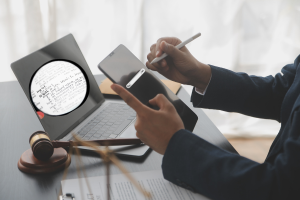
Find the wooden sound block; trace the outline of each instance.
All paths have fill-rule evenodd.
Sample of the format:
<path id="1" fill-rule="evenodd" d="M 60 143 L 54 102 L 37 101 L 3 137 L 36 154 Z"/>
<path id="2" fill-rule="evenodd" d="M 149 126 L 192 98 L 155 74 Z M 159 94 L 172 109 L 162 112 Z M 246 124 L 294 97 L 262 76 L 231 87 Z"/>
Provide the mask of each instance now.
<path id="1" fill-rule="evenodd" d="M 26 150 L 21 156 L 18 162 L 18 166 L 19 170 L 25 173 L 38 174 L 42 174 L 54 172 L 64 169 L 64 168 L 69 166 L 71 161 L 71 157 L 68 154 L 65 149 L 61 148 L 55 148 L 53 154 L 48 161 L 41 161 L 35 158 L 33 154 L 31 149 Z"/>

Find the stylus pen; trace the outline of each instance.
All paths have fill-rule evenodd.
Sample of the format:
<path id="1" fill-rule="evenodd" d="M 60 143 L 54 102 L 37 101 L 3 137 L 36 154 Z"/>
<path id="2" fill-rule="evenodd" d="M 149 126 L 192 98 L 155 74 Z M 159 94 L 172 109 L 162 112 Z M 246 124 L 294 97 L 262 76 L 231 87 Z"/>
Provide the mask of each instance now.
<path id="1" fill-rule="evenodd" d="M 176 48 L 179 49 L 181 48 L 192 41 L 202 35 L 200 34 L 202 33 L 197 33 L 197 34 L 193 36 L 185 41 L 177 45 Z M 152 61 L 150 64 L 153 64 L 161 60 L 167 56 L 169 55 L 165 53 L 163 54 L 159 57 L 158 57 L 153 60 Z"/>

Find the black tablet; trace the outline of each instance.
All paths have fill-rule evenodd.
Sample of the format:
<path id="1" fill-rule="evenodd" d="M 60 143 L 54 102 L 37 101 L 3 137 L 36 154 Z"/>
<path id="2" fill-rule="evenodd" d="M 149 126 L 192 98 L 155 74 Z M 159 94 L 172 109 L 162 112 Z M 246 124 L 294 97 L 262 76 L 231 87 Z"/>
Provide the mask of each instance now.
<path id="1" fill-rule="evenodd" d="M 120 85 L 127 89 L 131 93 L 144 104 L 150 107 L 149 100 L 153 98 L 158 94 L 162 94 L 174 105 L 184 124 L 185 128 L 190 131 L 193 131 L 194 128 L 198 119 L 197 115 L 166 86 L 162 81 L 153 74 L 150 70 L 123 45 L 120 45 L 112 52 L 102 61 L 100 63 L 98 67 L 111 81 Z"/>

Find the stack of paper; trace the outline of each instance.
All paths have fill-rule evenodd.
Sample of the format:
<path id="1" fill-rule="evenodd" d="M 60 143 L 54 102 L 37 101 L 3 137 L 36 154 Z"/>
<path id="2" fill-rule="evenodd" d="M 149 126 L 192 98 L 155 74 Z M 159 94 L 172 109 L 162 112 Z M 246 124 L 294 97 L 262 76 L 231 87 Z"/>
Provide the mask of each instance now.
<path id="1" fill-rule="evenodd" d="M 136 172 L 131 174 L 138 182 L 144 189 L 151 193 L 152 199 L 159 200 L 194 200 L 198 199 L 203 200 L 207 200 L 208 198 L 180 187 L 179 187 L 164 179 L 161 170 L 157 170 L 155 171 Z M 75 199 L 96 200 L 106 200 L 107 187 L 106 186 L 106 178 L 107 177 L 103 176 L 88 178 L 89 183 L 91 187 L 91 192 L 89 192 L 86 183 L 85 179 L 74 179 L 62 181 L 62 188 L 64 194 L 69 193 L 74 193 Z M 110 190 L 111 200 L 146 200 L 147 198 L 143 196 L 123 174 L 119 174 L 115 175 L 110 175 Z"/>

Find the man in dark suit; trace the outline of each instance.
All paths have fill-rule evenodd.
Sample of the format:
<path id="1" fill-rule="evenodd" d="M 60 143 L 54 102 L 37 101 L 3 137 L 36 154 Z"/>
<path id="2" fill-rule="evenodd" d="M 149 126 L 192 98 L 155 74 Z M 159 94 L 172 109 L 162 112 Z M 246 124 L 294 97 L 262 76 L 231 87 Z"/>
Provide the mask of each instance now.
<path id="1" fill-rule="evenodd" d="M 146 144 L 159 153 L 164 154 L 162 168 L 165 179 L 185 188 L 195 191 L 213 199 L 243 200 L 248 199 L 254 200 L 263 199 L 300 199 L 300 56 L 298 56 L 293 64 L 286 65 L 275 77 L 271 76 L 264 77 L 250 76 L 244 73 L 236 73 L 226 69 L 204 64 L 196 60 L 185 47 L 179 50 L 174 47 L 182 41 L 176 38 L 161 38 L 151 48 L 146 65 L 150 69 L 157 71 L 166 77 L 177 82 L 194 86 L 191 100 L 196 107 L 224 110 L 230 112 L 238 112 L 250 116 L 268 119 L 273 119 L 281 122 L 281 128 L 271 147 L 265 162 L 261 164 L 238 155 L 230 153 L 215 146 L 186 130 L 174 107 L 163 95 L 158 95 L 149 103 L 160 107 L 159 111 L 150 109 L 141 103 L 125 89 L 118 85 L 111 86 L 137 113 L 136 129 L 138 137 Z M 165 51 L 169 56 L 158 63 L 151 65 L 150 63 L 155 57 L 159 57 Z"/>

